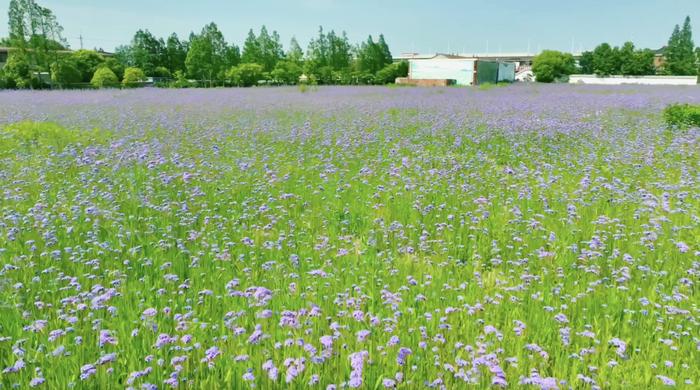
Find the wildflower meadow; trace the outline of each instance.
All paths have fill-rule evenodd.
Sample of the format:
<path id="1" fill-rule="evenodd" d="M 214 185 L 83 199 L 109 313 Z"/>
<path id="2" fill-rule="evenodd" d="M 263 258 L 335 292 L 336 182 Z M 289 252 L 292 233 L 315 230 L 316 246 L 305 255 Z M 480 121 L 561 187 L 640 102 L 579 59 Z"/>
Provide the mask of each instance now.
<path id="1" fill-rule="evenodd" d="M 689 87 L 538 85 L 480 88 L 335 87 L 171 90 L 7 91 L 0 93 L 0 388 L 66 389 L 392 389 L 531 388 L 535 389 L 698 388 L 700 377 L 700 129 L 668 127 L 660 112 L 671 103 L 700 103 L 700 89 Z"/>

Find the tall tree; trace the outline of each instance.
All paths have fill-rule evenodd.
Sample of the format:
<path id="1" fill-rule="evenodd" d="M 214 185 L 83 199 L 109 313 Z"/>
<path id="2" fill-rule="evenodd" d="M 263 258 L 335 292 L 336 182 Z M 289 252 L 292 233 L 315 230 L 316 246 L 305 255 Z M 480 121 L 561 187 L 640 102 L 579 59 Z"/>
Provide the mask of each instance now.
<path id="1" fill-rule="evenodd" d="M 330 51 L 329 46 L 328 39 L 324 31 L 322 26 L 319 26 L 318 37 L 311 40 L 308 46 L 307 51 L 307 56 L 309 60 L 313 67 L 321 67 L 329 65 L 329 53 Z"/>
<path id="2" fill-rule="evenodd" d="M 228 46 L 222 34 L 215 23 L 213 22 L 204 26 L 204 27 L 199 35 L 191 34 L 190 39 L 190 45 L 185 62 L 188 74 L 192 77 L 202 80 L 223 80 L 228 66 L 234 66 L 228 62 L 235 58 L 238 50 L 235 46 Z"/>
<path id="3" fill-rule="evenodd" d="M 262 55 L 260 45 L 258 40 L 252 28 L 251 28 L 248 33 L 247 37 L 243 44 L 241 60 L 244 63 L 258 63 L 261 59 Z"/>
<path id="4" fill-rule="evenodd" d="M 675 75 L 697 75 L 696 57 L 694 52 L 695 48 L 692 36 L 690 17 L 687 16 L 682 27 L 676 25 L 669 40 L 664 54 L 666 62 L 665 67 L 666 72 Z"/>
<path id="5" fill-rule="evenodd" d="M 42 70 L 48 70 L 50 63 L 57 60 L 56 52 L 68 46 L 62 35 L 63 30 L 52 11 L 39 5 L 33 0 L 10 0 L 8 16 L 9 44 L 25 52 L 25 58 L 30 62 L 31 66 L 35 66 Z"/>
<path id="6" fill-rule="evenodd" d="M 607 76 L 621 73 L 620 72 L 619 49 L 611 47 L 608 43 L 602 43 L 595 48 L 593 52 L 593 66 L 595 74 L 602 76 Z"/>
<path id="7" fill-rule="evenodd" d="M 143 70 L 148 75 L 152 75 L 156 67 L 163 66 L 167 66 L 166 61 L 166 57 L 165 44 L 163 40 L 155 37 L 149 30 L 138 30 L 133 37 L 131 44 L 131 53 L 133 65 Z"/>
<path id="8" fill-rule="evenodd" d="M 619 50 L 620 74 L 625 75 L 651 75 L 655 74 L 654 62 L 654 52 L 648 49 L 635 49 L 633 42 L 625 42 Z"/>
<path id="9" fill-rule="evenodd" d="M 291 37 L 289 48 L 286 54 L 286 59 L 291 62 L 298 64 L 301 64 L 303 61 L 304 54 L 302 49 L 295 37 Z"/>
<path id="10" fill-rule="evenodd" d="M 164 66 L 172 73 L 176 72 L 176 71 L 185 69 L 185 61 L 187 54 L 186 44 L 180 41 L 176 33 L 172 33 L 168 38 L 165 45 L 165 62 Z"/>
<path id="11" fill-rule="evenodd" d="M 580 72 L 584 74 L 594 74 L 594 66 L 593 62 L 594 56 L 592 51 L 586 51 L 582 53 L 581 52 L 581 56 L 579 60 L 579 64 Z"/>
<path id="12" fill-rule="evenodd" d="M 251 28 L 244 44 L 242 59 L 244 63 L 256 63 L 262 65 L 264 70 L 268 72 L 274 69 L 276 63 L 285 57 L 279 35 L 275 30 L 270 34 L 265 26 L 262 26 L 259 34 L 256 36 Z"/>
<path id="13" fill-rule="evenodd" d="M 357 64 L 360 71 L 374 74 L 388 65 L 392 63 L 392 56 L 382 34 L 377 42 L 374 41 L 371 35 L 370 35 L 367 40 L 360 45 L 357 50 Z"/>
<path id="14" fill-rule="evenodd" d="M 378 44 L 381 55 L 381 58 L 384 66 L 392 63 L 393 61 L 393 57 L 382 33 L 379 36 Z"/>

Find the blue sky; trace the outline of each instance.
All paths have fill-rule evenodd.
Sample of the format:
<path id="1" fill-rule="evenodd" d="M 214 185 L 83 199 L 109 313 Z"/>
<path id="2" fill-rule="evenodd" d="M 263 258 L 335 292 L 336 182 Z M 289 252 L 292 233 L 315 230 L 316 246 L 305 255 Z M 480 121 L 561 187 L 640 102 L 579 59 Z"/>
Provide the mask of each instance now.
<path id="1" fill-rule="evenodd" d="M 82 34 L 85 48 L 99 47 L 109 50 L 122 43 L 128 43 L 137 29 L 146 28 L 158 36 L 167 36 L 173 31 L 184 37 L 211 21 L 216 22 L 229 42 L 234 42 L 240 46 L 250 27 L 257 29 L 262 25 L 279 32 L 286 47 L 291 37 L 295 35 L 304 48 L 320 25 L 339 31 L 345 30 L 354 44 L 371 34 L 384 33 L 393 53 L 410 52 L 472 52 L 524 51 L 548 48 L 570 51 L 573 45 L 575 50 L 592 48 L 604 40 L 616 45 L 630 39 L 638 46 L 656 48 L 665 44 L 675 24 L 682 22 L 686 14 L 694 20 L 696 44 L 700 44 L 700 0 L 581 0 L 574 2 L 547 0 L 516 1 L 512 0 L 489 1 L 423 0 L 300 0 L 292 1 L 270 0 L 237 1 L 211 0 L 183 1 L 125 0 L 37 0 L 40 4 L 52 9 L 65 29 L 65 34 L 72 48 L 80 48 L 78 37 Z M 7 0 L 0 0 L 0 36 L 7 36 Z"/>

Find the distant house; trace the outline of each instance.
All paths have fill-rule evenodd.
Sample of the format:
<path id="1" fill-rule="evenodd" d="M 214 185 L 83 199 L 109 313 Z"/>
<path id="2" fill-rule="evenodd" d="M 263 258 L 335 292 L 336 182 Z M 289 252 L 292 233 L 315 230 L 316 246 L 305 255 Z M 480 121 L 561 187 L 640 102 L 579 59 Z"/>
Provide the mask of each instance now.
<path id="1" fill-rule="evenodd" d="M 657 70 L 663 68 L 665 64 L 666 61 L 665 56 L 666 46 L 664 46 L 654 51 L 654 66 Z"/>

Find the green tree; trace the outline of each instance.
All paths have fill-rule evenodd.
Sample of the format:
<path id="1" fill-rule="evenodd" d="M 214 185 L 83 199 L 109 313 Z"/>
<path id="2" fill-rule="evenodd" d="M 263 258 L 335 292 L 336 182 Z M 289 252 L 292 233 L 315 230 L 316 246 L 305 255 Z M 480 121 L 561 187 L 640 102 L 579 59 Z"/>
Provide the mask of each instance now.
<path id="1" fill-rule="evenodd" d="M 32 68 L 29 57 L 24 51 L 16 50 L 10 53 L 6 63 L 2 70 L 5 74 L 6 86 L 9 88 L 29 88 L 38 87 L 38 82 L 32 75 Z"/>
<path id="2" fill-rule="evenodd" d="M 191 86 L 191 85 L 184 72 L 180 70 L 177 70 L 174 75 L 175 79 L 174 86 L 177 88 L 187 88 Z"/>
<path id="3" fill-rule="evenodd" d="M 50 64 L 58 60 L 58 53 L 67 47 L 66 41 L 62 36 L 63 29 L 57 21 L 55 16 L 50 9 L 42 7 L 33 0 L 10 0 L 8 11 L 8 28 L 9 36 L 7 40 L 7 45 L 15 48 L 23 53 L 23 60 L 30 66 L 30 72 L 39 71 L 48 71 Z M 20 86 L 26 84 L 22 82 Z"/>
<path id="4" fill-rule="evenodd" d="M 408 74 L 408 61 L 402 61 L 400 62 L 394 63 L 387 65 L 376 73 L 375 82 L 379 84 L 387 84 L 395 82 L 396 78 L 401 77 L 406 77 Z"/>
<path id="5" fill-rule="evenodd" d="M 651 75 L 655 74 L 654 59 L 654 52 L 648 49 L 635 49 L 633 42 L 626 42 L 619 50 L 620 74 L 637 76 L 642 75 Z"/>
<path id="6" fill-rule="evenodd" d="M 161 67 L 156 67 L 152 75 L 153 77 L 166 78 L 170 78 L 173 76 L 172 75 L 168 68 L 160 66 Z"/>
<path id="7" fill-rule="evenodd" d="M 90 82 L 95 72 L 101 64 L 105 62 L 104 56 L 96 51 L 90 50 L 79 50 L 71 53 L 70 58 L 81 73 L 83 82 Z"/>
<path id="8" fill-rule="evenodd" d="M 286 54 L 286 59 L 298 65 L 303 64 L 304 54 L 302 49 L 295 37 L 291 37 L 289 48 Z"/>
<path id="9" fill-rule="evenodd" d="M 245 87 L 249 87 L 257 84 L 263 77 L 264 70 L 262 65 L 253 63 L 243 63 L 230 69 L 226 75 L 228 80 L 235 85 Z"/>
<path id="10" fill-rule="evenodd" d="M 113 71 L 107 67 L 102 66 L 98 68 L 95 72 L 90 82 L 94 87 L 98 88 L 102 88 L 115 87 L 119 85 L 119 81 Z"/>
<path id="11" fill-rule="evenodd" d="M 242 58 L 242 63 L 256 63 L 262 65 L 265 71 L 269 72 L 273 70 L 277 62 L 281 60 L 284 56 L 283 50 L 278 33 L 275 30 L 271 35 L 263 25 L 257 37 L 251 28 L 249 32 L 244 44 Z"/>
<path id="12" fill-rule="evenodd" d="M 374 41 L 371 35 L 370 35 L 365 43 L 364 41 L 357 49 L 357 66 L 360 71 L 374 74 L 388 65 L 392 63 L 393 59 L 388 47 L 382 34 L 377 42 Z"/>
<path id="13" fill-rule="evenodd" d="M 113 57 L 106 57 L 104 61 L 100 66 L 106 66 L 112 70 L 118 78 L 119 80 L 123 79 L 125 69 L 124 64 L 120 62 L 117 58 Z"/>
<path id="14" fill-rule="evenodd" d="M 120 45 L 115 48 L 114 58 L 118 61 L 125 66 L 134 66 L 135 62 L 133 57 L 133 53 L 132 49 L 130 45 Z"/>
<path id="15" fill-rule="evenodd" d="M 692 36 L 690 17 L 687 16 L 682 27 L 675 26 L 664 53 L 665 59 L 665 71 L 670 74 L 675 75 L 697 75 L 697 63 L 696 65 L 695 47 Z"/>
<path id="16" fill-rule="evenodd" d="M 140 86 L 142 82 L 146 81 L 146 76 L 143 70 L 139 68 L 135 67 L 129 67 L 125 69 L 122 84 L 125 87 L 136 87 Z"/>
<path id="17" fill-rule="evenodd" d="M 252 28 L 251 28 L 248 33 L 247 37 L 243 44 L 242 53 L 241 59 L 242 63 L 258 63 L 262 57 L 262 53 L 259 42 Z"/>
<path id="18" fill-rule="evenodd" d="M 324 33 L 323 27 L 319 27 L 318 37 L 311 40 L 307 52 L 307 59 L 305 66 L 308 73 L 316 75 L 318 80 L 323 83 L 329 83 L 333 82 L 332 71 L 347 70 L 350 66 L 352 59 L 352 47 L 345 32 L 338 36 L 332 29 L 329 33 Z"/>
<path id="19" fill-rule="evenodd" d="M 592 51 L 586 51 L 582 53 L 581 52 L 581 56 L 579 60 L 579 66 L 580 70 L 579 71 L 583 74 L 594 74 L 594 66 L 593 62 L 594 56 Z"/>
<path id="20" fill-rule="evenodd" d="M 215 23 L 210 23 L 204 27 L 199 35 L 192 35 L 190 39 L 190 45 L 185 62 L 186 69 L 189 76 L 201 80 L 209 80 L 210 86 L 213 81 L 222 80 L 227 66 L 232 59 L 231 51 L 236 49 L 227 45 L 222 33 L 218 29 Z"/>
<path id="21" fill-rule="evenodd" d="M 620 74 L 620 66 L 619 49 L 613 48 L 607 43 L 602 43 L 595 48 L 593 52 L 593 63 L 594 73 L 600 76 L 605 76 L 617 74 Z"/>
<path id="22" fill-rule="evenodd" d="M 538 82 L 543 82 L 548 83 L 571 74 L 576 70 L 574 57 L 571 54 L 553 50 L 544 50 L 533 59 L 533 65 L 532 70 Z"/>
<path id="23" fill-rule="evenodd" d="M 187 44 L 180 41 L 177 34 L 173 33 L 168 38 L 165 45 L 165 61 L 161 65 L 166 67 L 171 74 L 179 70 L 185 70 L 185 62 L 187 55 Z"/>
<path id="24" fill-rule="evenodd" d="M 269 34 L 265 26 L 262 26 L 258 39 L 261 55 L 261 62 L 259 62 L 263 67 L 265 71 L 271 71 L 275 66 L 277 62 L 281 60 L 284 56 L 283 48 L 280 42 L 280 38 L 277 32 L 273 30 L 272 34 Z"/>
<path id="25" fill-rule="evenodd" d="M 282 84 L 291 85 L 297 84 L 300 76 L 302 75 L 303 71 L 300 65 L 295 62 L 288 60 L 284 60 L 278 62 L 275 67 L 271 74 L 271 79 L 276 83 Z"/>
<path id="26" fill-rule="evenodd" d="M 76 67 L 74 62 L 69 59 L 64 59 L 53 63 L 51 66 L 51 76 L 52 82 L 56 84 L 60 87 L 65 87 L 82 81 L 82 75 L 79 69 Z"/>
<path id="27" fill-rule="evenodd" d="M 628 41 L 623 44 L 623 46 L 618 49 L 618 58 L 620 65 L 619 74 L 624 75 L 632 75 L 636 74 L 637 67 L 636 60 L 636 50 L 634 44 Z"/>
<path id="28" fill-rule="evenodd" d="M 167 65 L 167 54 L 164 41 L 156 37 L 147 30 L 138 30 L 135 34 L 130 44 L 131 58 L 131 65 L 141 68 L 148 75 L 152 74 L 156 67 Z"/>

